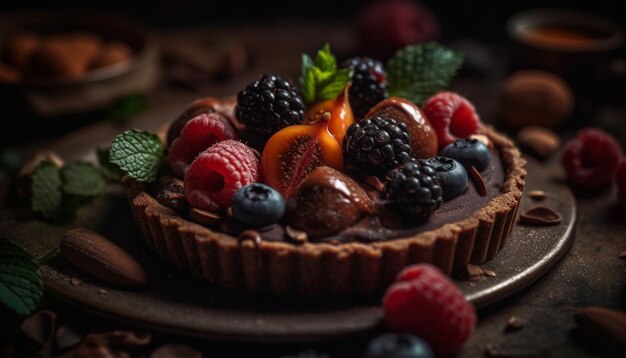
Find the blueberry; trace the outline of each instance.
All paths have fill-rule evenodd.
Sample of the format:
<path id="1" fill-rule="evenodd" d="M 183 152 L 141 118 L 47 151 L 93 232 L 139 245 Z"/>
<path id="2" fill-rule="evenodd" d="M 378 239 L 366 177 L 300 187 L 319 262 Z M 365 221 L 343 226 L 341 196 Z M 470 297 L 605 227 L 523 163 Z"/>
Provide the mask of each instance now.
<path id="1" fill-rule="evenodd" d="M 265 226 L 275 223 L 284 215 L 285 209 L 285 203 L 281 193 L 266 185 L 257 183 L 244 186 L 235 193 L 231 201 L 231 206 L 233 213 L 235 219 L 242 223 L 252 226 Z"/>
<path id="2" fill-rule="evenodd" d="M 441 182 L 443 193 L 443 199 L 446 201 L 456 197 L 466 192 L 468 181 L 468 174 L 464 167 L 457 161 L 451 158 L 438 156 L 427 159 L 427 162 L 434 168 L 436 176 L 438 177 Z"/>
<path id="3" fill-rule="evenodd" d="M 486 145 L 478 140 L 474 139 L 459 139 L 449 144 L 442 149 L 440 153 L 441 156 L 452 158 L 461 163 L 467 171 L 470 171 L 473 165 L 478 171 L 482 171 L 488 167 L 490 160 L 490 152 Z"/>
<path id="4" fill-rule="evenodd" d="M 409 334 L 398 334 L 388 333 L 377 337 L 369 343 L 365 356 L 365 358 L 432 358 L 434 355 L 429 345 L 424 340 Z"/>

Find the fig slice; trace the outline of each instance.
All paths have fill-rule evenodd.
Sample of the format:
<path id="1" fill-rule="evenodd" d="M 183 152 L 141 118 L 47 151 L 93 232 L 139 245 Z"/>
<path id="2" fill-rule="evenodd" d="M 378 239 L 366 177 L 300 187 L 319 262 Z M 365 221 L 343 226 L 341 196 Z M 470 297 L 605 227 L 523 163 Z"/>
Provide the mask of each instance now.
<path id="1" fill-rule="evenodd" d="M 418 159 L 423 159 L 436 156 L 438 151 L 438 140 L 436 132 L 433 126 L 421 110 L 412 102 L 406 99 L 398 97 L 391 97 L 379 103 L 368 112 L 365 118 L 380 116 L 387 118 L 392 118 L 398 121 L 406 124 L 411 140 L 412 156 Z"/>
<path id="2" fill-rule="evenodd" d="M 279 191 L 286 199 L 290 197 L 298 186 L 303 178 L 317 167 L 325 165 L 341 171 L 343 167 L 343 159 L 341 146 L 329 131 L 328 127 L 331 120 L 330 112 L 326 112 L 319 117 L 317 122 L 310 124 L 295 125 L 287 127 L 274 134 L 268 141 L 263 152 L 261 162 L 264 182 Z"/>
<path id="3" fill-rule="evenodd" d="M 329 131 L 333 135 L 337 142 L 341 144 L 348 128 L 354 121 L 353 113 L 349 103 L 349 85 L 347 85 L 339 96 L 334 99 L 320 102 L 315 104 L 308 109 L 305 114 L 305 122 L 309 123 L 317 121 L 320 116 L 325 112 L 329 112 L 331 116 L 328 126 Z"/>

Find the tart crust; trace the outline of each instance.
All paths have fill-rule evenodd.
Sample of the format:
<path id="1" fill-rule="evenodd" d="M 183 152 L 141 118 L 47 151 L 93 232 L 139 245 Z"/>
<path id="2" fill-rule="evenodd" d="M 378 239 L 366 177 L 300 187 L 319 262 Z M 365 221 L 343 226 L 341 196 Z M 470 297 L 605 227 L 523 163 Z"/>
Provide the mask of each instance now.
<path id="1" fill-rule="evenodd" d="M 500 193 L 485 206 L 477 210 L 468 218 L 408 237 L 379 242 L 307 243 L 299 245 L 287 242 L 241 240 L 223 233 L 215 231 L 186 219 L 161 204 L 147 192 L 142 184 L 131 180 L 126 181 L 128 198 L 136 221 L 147 244 L 162 257 L 177 266 L 218 285 L 251 292 L 277 295 L 332 296 L 380 293 L 393 281 L 400 270 L 408 265 L 421 262 L 433 263 L 448 275 L 470 263 L 480 264 L 492 258 L 504 244 L 512 229 L 524 186 L 526 162 L 510 139 L 496 132 L 492 127 L 484 125 L 481 129 L 499 151 L 506 173 Z"/>

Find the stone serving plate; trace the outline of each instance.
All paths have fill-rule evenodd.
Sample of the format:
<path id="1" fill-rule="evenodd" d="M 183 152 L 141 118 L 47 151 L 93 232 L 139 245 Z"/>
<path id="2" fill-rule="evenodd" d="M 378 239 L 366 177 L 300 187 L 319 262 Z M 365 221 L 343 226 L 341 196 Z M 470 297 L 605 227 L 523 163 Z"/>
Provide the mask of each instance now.
<path id="1" fill-rule="evenodd" d="M 34 220 L 17 222 L 0 221 L 0 228 L 43 262 L 42 269 L 47 294 L 96 314 L 148 328 L 173 333 L 225 341 L 278 342 L 315 341 L 370 334 L 382 327 L 382 312 L 379 305 L 380 297 L 360 298 L 332 298 L 310 299 L 258 296 L 222 289 L 178 270 L 149 251 L 139 238 L 122 187 L 110 186 L 105 196 L 99 198 L 81 209 L 73 222 L 65 225 L 53 225 Z M 575 199 L 567 187 L 554 178 L 548 167 L 531 160 L 528 165 L 529 176 L 519 213 L 536 204 L 527 194 L 532 190 L 544 190 L 549 196 L 540 203 L 554 209 L 562 215 L 562 224 L 554 226 L 528 226 L 517 223 L 501 252 L 481 267 L 496 272 L 496 277 L 484 277 L 476 281 L 458 281 L 459 285 L 470 301 L 478 308 L 482 308 L 528 286 L 546 272 L 565 254 L 572 244 L 576 213 Z M 150 279 L 146 288 L 126 289 L 109 285 L 91 278 L 74 269 L 60 256 L 54 254 L 65 231 L 75 227 L 86 227 L 104 234 L 135 256 L 147 270 Z M 78 277 L 83 283 L 76 284 Z"/>

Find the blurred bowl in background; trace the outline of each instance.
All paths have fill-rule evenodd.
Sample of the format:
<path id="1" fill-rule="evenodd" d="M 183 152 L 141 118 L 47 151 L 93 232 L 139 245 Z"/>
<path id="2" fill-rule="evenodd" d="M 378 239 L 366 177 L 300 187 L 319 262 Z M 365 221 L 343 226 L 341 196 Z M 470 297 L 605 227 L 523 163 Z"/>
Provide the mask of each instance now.
<path id="1" fill-rule="evenodd" d="M 548 71 L 560 76 L 571 86 L 577 98 L 575 113 L 580 117 L 592 114 L 596 106 L 603 98 L 605 92 L 607 80 L 611 75 L 611 62 L 616 52 L 624 43 L 624 33 L 620 24 L 604 17 L 585 12 L 567 9 L 535 9 L 516 14 L 507 23 L 508 36 L 513 40 L 512 70 L 527 69 L 539 69 Z"/>
<path id="2" fill-rule="evenodd" d="M 147 26 L 126 16 L 110 13 L 79 11 L 81 12 L 23 12 L 4 15 L 0 17 L 0 48 L 4 49 L 10 36 L 20 33 L 32 33 L 41 36 L 72 33 L 86 33 L 95 35 L 108 42 L 117 42 L 127 45 L 132 52 L 132 57 L 112 65 L 91 69 L 79 76 L 68 77 L 40 76 L 31 76 L 12 83 L 0 83 L 0 104 L 3 109 L 3 127 L 9 125 L 8 120 L 38 119 L 87 112 L 106 107 L 113 101 L 125 95 L 147 93 L 154 87 L 159 77 L 159 48 L 157 38 Z"/>

